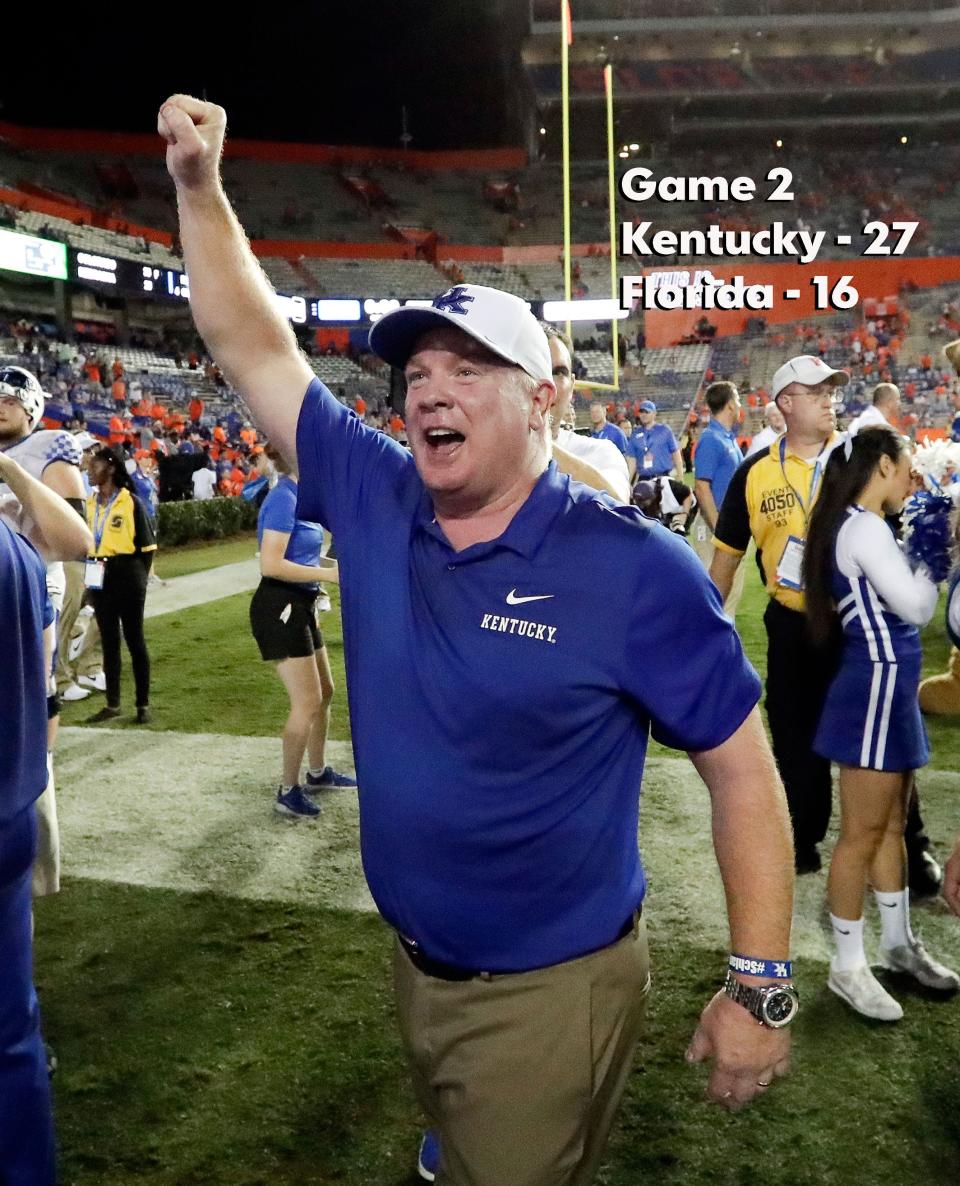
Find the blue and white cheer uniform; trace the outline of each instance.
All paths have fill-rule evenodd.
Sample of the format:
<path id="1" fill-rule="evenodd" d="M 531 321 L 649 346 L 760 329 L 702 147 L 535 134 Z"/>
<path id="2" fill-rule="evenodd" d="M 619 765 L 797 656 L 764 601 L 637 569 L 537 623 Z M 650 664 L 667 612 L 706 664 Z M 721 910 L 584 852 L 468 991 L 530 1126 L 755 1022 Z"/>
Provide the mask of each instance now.
<path id="1" fill-rule="evenodd" d="M 843 630 L 843 648 L 840 666 L 830 686 L 814 742 L 816 753 L 848 766 L 888 771 L 908 771 L 924 766 L 929 759 L 929 746 L 917 699 L 922 656 L 919 629 L 931 619 L 938 600 L 937 587 L 924 570 L 912 571 L 890 527 L 881 517 L 858 506 L 851 506 L 836 536 L 833 565 L 833 593 Z"/>

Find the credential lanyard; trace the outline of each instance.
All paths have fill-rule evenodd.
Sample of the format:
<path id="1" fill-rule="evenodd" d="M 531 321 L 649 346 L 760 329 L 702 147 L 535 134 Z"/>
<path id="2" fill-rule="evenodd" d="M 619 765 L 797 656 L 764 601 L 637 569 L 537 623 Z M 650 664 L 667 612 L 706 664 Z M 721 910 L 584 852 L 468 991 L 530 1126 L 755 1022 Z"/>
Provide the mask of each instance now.
<path id="1" fill-rule="evenodd" d="M 108 517 L 113 504 L 119 495 L 119 491 L 117 491 L 104 506 L 102 517 L 100 514 L 100 504 L 98 499 L 95 510 L 94 518 L 93 533 L 95 548 L 95 555 L 99 555 L 100 548 Z"/>
<path id="2" fill-rule="evenodd" d="M 795 496 L 802 512 L 805 528 L 807 523 L 810 510 L 813 506 L 823 470 L 821 460 L 829 442 L 825 443 L 815 461 L 808 494 L 808 505 L 804 505 L 803 497 L 790 481 L 786 474 L 785 466 L 786 436 L 780 438 L 779 449 L 779 457 L 784 480 Z"/>

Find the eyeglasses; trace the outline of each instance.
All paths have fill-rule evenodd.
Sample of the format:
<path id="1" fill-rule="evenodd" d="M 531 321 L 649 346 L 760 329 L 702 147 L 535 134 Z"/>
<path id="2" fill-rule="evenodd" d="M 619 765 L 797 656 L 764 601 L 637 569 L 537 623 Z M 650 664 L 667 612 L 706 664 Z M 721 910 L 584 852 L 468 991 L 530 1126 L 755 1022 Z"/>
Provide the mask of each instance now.
<path id="1" fill-rule="evenodd" d="M 833 405 L 842 403 L 842 397 L 836 394 L 836 389 L 832 387 L 829 390 L 819 392 L 809 389 L 807 389 L 801 393 L 790 393 L 790 398 L 797 398 L 801 394 L 807 397 L 812 403 Z"/>

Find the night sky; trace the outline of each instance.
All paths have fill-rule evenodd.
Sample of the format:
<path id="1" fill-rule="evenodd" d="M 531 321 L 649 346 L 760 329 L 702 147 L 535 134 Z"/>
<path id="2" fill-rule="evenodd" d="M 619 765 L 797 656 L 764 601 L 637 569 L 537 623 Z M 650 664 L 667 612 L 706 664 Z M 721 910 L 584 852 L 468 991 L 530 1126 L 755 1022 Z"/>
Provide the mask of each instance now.
<path id="1" fill-rule="evenodd" d="M 162 98 L 178 89 L 215 100 L 227 108 L 233 136 L 398 147 L 404 104 L 414 149 L 517 144 L 521 139 L 516 81 L 527 0 L 330 0 L 322 2 L 288 4 L 277 17 L 268 3 L 254 8 L 271 16 L 254 22 L 239 18 L 230 26 L 208 12 L 228 10 L 226 5 L 148 6 L 143 12 L 156 31 L 132 33 L 118 25 L 136 10 L 113 10 L 115 26 L 107 29 L 101 14 L 82 24 L 75 19 L 29 38 L 30 56 L 6 55 L 0 78 L 1 118 L 30 125 L 149 131 Z M 191 8 L 209 11 L 199 18 L 188 17 Z M 42 38 L 43 55 L 36 54 L 37 38 Z"/>

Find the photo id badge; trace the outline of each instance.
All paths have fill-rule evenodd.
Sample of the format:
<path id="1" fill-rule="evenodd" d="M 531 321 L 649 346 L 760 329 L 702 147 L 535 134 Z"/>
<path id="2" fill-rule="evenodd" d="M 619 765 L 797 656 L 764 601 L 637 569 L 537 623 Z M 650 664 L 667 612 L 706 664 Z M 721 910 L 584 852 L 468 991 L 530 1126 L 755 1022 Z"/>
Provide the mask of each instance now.
<path id="1" fill-rule="evenodd" d="M 654 459 L 652 452 L 648 451 L 644 453 L 643 462 L 643 468 L 646 470 L 653 469 Z"/>
<path id="2" fill-rule="evenodd" d="M 84 571 L 84 583 L 86 588 L 97 590 L 102 589 L 104 584 L 105 562 L 101 560 L 89 559 L 85 562 Z"/>
<path id="3" fill-rule="evenodd" d="M 777 567 L 776 576 L 777 583 L 787 588 L 799 591 L 803 590 L 803 571 L 804 541 L 791 535 L 788 539 Z"/>

